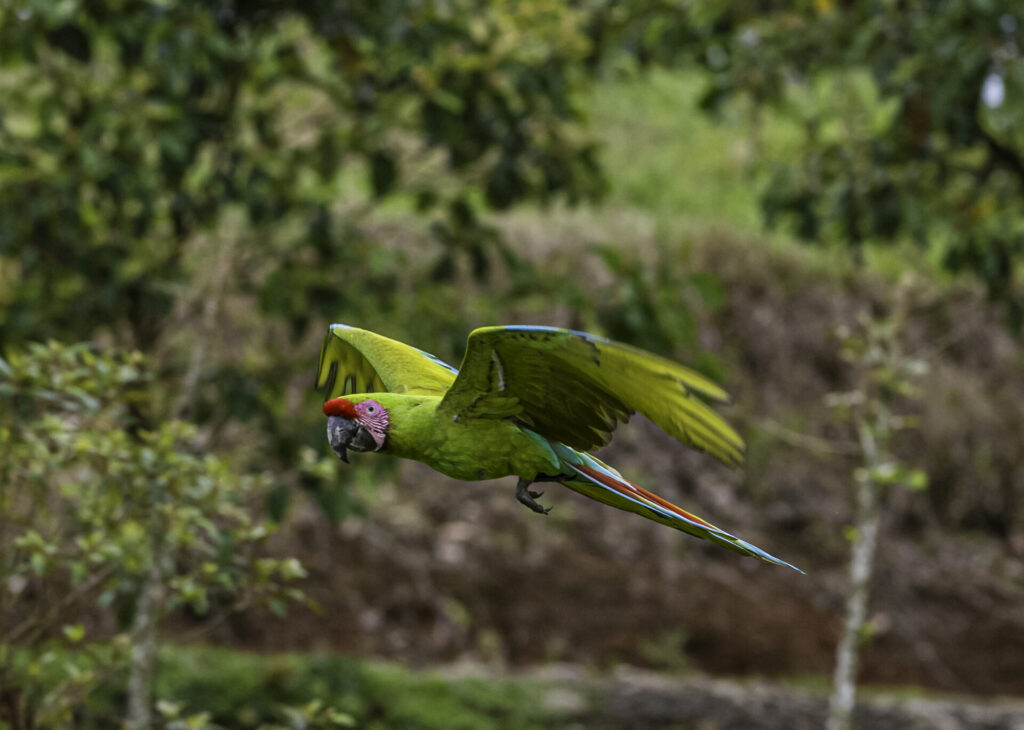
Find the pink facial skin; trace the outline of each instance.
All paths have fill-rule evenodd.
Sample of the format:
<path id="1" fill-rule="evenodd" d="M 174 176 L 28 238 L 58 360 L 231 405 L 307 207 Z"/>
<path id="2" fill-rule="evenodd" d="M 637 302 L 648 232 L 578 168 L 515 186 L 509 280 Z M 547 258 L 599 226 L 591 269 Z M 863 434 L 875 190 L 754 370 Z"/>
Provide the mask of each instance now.
<path id="1" fill-rule="evenodd" d="M 355 404 L 356 416 L 355 420 L 369 432 L 376 444 L 376 450 L 380 450 L 385 444 L 387 430 L 389 423 L 388 411 L 375 400 L 368 400 Z"/>

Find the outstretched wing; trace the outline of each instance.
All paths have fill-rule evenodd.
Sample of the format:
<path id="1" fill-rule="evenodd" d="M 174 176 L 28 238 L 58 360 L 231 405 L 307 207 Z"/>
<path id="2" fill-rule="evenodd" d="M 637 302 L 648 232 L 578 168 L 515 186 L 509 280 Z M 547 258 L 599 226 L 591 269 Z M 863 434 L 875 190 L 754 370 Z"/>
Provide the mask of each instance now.
<path id="1" fill-rule="evenodd" d="M 317 370 L 316 388 L 324 393 L 325 399 L 358 393 L 388 392 L 418 394 L 443 394 L 456 379 L 458 371 L 435 356 L 403 343 L 369 331 L 341 324 L 332 324 L 323 341 Z"/>
<path id="2" fill-rule="evenodd" d="M 439 407 L 457 418 L 516 418 L 544 436 L 583 451 L 607 443 L 615 426 L 638 411 L 679 440 L 731 464 L 742 460 L 744 444 L 734 429 L 697 397 L 725 403 L 729 397 L 720 387 L 697 373 L 674 362 L 629 346 L 585 333 L 549 327 L 523 326 L 498 326 L 475 329 L 470 335 L 461 371 Z"/>

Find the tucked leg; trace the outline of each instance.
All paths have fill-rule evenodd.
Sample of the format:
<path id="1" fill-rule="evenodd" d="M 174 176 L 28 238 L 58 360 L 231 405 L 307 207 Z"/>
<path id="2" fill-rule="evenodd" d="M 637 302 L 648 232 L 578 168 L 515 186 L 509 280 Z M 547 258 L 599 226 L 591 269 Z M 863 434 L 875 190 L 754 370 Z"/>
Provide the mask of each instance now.
<path id="1" fill-rule="evenodd" d="M 527 489 L 533 483 L 523 478 L 519 478 L 516 489 L 516 496 L 517 500 L 539 514 L 549 514 L 551 507 L 544 508 L 535 500 L 542 496 L 544 492 L 538 492 Z"/>

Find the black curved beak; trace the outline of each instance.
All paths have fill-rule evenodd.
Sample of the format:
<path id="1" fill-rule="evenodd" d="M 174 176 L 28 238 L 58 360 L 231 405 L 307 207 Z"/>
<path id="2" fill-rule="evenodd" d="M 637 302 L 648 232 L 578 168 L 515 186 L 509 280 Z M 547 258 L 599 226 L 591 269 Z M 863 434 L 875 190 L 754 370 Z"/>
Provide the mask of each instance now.
<path id="1" fill-rule="evenodd" d="M 360 426 L 355 421 L 338 416 L 328 416 L 327 435 L 329 444 L 341 461 L 348 463 L 347 450 Z"/>
<path id="2" fill-rule="evenodd" d="M 376 451 L 377 445 L 369 431 L 355 421 L 339 416 L 328 416 L 327 433 L 328 441 L 332 449 L 342 462 L 349 463 L 347 453 L 349 449 L 357 452 Z"/>

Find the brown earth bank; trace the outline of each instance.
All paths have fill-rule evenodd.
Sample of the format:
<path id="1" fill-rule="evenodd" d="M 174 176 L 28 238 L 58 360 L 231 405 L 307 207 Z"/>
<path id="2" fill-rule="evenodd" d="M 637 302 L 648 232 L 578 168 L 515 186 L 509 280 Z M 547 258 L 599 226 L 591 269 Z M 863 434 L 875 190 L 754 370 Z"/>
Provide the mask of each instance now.
<path id="1" fill-rule="evenodd" d="M 805 575 L 738 556 L 550 485 L 542 501 L 555 507 L 547 518 L 531 513 L 514 500 L 512 479 L 489 483 L 456 483 L 412 462 L 399 465 L 396 477 L 375 486 L 365 516 L 330 525 L 309 500 L 298 499 L 275 549 L 298 556 L 311 568 L 307 588 L 324 609 L 321 615 L 294 610 L 286 620 L 251 613 L 216 629 L 205 639 L 273 650 L 323 648 L 430 664 L 468 658 L 507 665 L 568 661 L 606 667 L 625 662 L 646 667 L 771 676 L 830 674 L 846 585 L 848 546 L 843 530 L 851 521 L 849 442 L 822 402 L 827 393 L 847 387 L 849 376 L 832 335 L 834 326 L 886 308 L 894 283 L 822 257 L 804 256 L 730 234 L 705 231 L 670 238 L 616 219 L 583 225 L 576 217 L 510 220 L 503 225 L 515 248 L 542 263 L 549 274 L 597 291 L 599 322 L 628 296 L 601 267 L 595 244 L 634 240 L 642 274 L 655 283 L 707 271 L 719 278 L 726 301 L 718 308 L 695 305 L 700 345 L 715 355 L 737 404 L 727 411 L 750 443 L 746 468 L 733 471 L 683 447 L 637 416 L 600 455 L 642 485 L 806 570 Z M 922 429 L 905 440 L 904 459 L 927 470 L 931 486 L 923 492 L 894 491 L 887 502 L 870 602 L 872 637 L 864 646 L 861 681 L 981 694 L 1024 694 L 1024 462 L 1019 451 L 1024 435 L 1024 349 L 1003 327 L 1001 313 L 971 289 L 921 282 L 913 287 L 908 347 L 931 364 L 919 407 Z M 594 319 L 525 305 L 505 320 L 588 328 Z M 339 467 L 339 480 L 354 484 L 350 473 Z"/>

